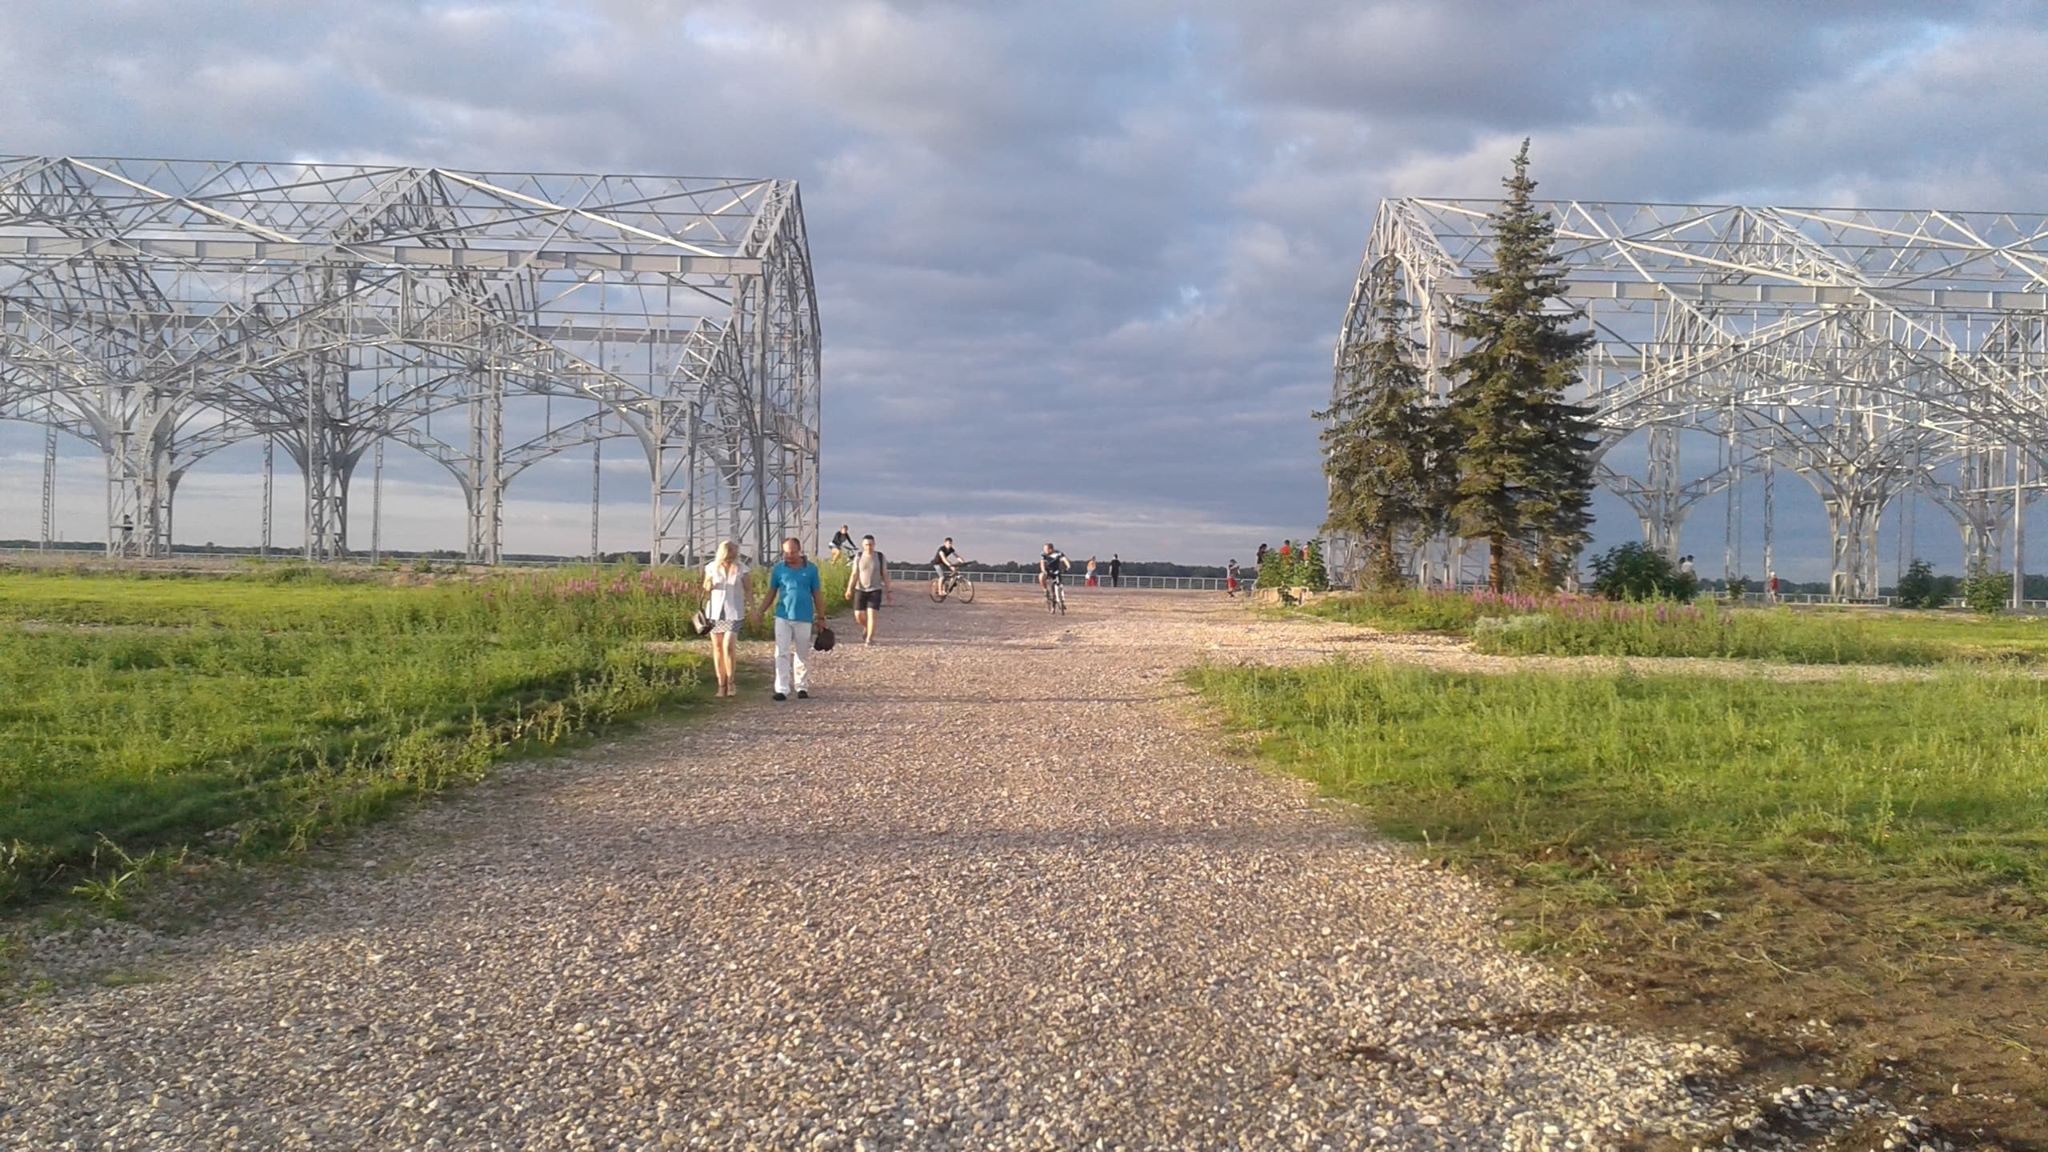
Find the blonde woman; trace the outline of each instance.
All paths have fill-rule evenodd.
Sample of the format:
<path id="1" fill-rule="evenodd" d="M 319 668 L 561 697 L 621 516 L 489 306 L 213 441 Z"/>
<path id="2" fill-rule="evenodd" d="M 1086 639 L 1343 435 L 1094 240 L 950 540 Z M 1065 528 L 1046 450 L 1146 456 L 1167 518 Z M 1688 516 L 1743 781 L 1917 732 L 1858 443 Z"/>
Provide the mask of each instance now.
<path id="1" fill-rule="evenodd" d="M 734 697 L 734 652 L 737 634 L 746 615 L 746 571 L 737 559 L 735 544 L 728 540 L 720 543 L 713 561 L 705 567 L 703 587 L 708 594 L 706 614 L 713 622 L 710 635 L 719 697 Z"/>

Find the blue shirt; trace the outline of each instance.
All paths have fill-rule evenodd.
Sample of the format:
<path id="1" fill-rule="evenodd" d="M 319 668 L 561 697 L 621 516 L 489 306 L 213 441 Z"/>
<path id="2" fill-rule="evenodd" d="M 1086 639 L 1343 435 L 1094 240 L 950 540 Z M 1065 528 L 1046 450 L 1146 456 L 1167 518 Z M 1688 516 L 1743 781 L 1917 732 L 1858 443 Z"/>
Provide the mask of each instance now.
<path id="1" fill-rule="evenodd" d="M 814 615 L 814 595 L 822 588 L 818 566 L 807 561 L 800 568 L 793 568 L 778 560 L 769 573 L 769 584 L 776 594 L 774 614 L 777 618 L 800 622 L 812 622 Z"/>

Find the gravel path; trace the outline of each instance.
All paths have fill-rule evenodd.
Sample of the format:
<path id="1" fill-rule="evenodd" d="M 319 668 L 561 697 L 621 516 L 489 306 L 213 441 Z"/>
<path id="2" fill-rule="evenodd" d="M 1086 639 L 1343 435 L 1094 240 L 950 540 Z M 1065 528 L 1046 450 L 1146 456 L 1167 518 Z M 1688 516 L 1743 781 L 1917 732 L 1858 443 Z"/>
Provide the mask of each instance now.
<path id="1" fill-rule="evenodd" d="M 1077 593 L 1073 615 L 1050 620 L 1026 591 L 988 587 L 972 606 L 903 600 L 886 614 L 883 642 L 818 657 L 815 700 L 772 704 L 756 671 L 738 699 L 566 760 L 521 768 L 353 841 L 335 867 L 280 871 L 259 904 L 172 939 L 135 931 L 57 934 L 38 942 L 34 962 L 84 977 L 0 1014 L 0 1147 L 45 1149 L 516 1148 L 1513 1148 L 1610 1146 L 1637 1134 L 1693 1130 L 1721 1113 L 1700 1091 L 1728 1053 L 1598 1024 L 1572 986 L 1496 946 L 1484 891 L 1361 832 L 1296 785 L 1233 761 L 1206 730 L 1174 674 L 1195 658 L 1305 658 L 1346 645 L 1343 629 L 1254 617 L 1209 595 Z"/>

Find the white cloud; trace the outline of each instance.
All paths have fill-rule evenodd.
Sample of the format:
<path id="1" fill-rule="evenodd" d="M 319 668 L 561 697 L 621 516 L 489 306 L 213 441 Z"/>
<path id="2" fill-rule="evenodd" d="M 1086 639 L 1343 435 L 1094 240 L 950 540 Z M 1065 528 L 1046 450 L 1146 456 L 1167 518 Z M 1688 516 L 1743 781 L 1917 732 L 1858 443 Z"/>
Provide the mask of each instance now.
<path id="1" fill-rule="evenodd" d="M 171 2 L 93 5 L 27 0 L 0 8 L 1 131 L 20 151 L 423 162 L 508 169 L 603 169 L 791 176 L 803 181 L 825 332 L 827 512 L 918 539 L 951 531 L 994 560 L 1049 536 L 1080 549 L 1208 560 L 1313 529 L 1322 493 L 1310 410 L 1327 398 L 1329 349 L 1378 198 L 1396 194 L 1491 196 L 1524 135 L 1545 193 L 1584 199 L 1722 199 L 2048 208 L 2048 121 L 2041 118 L 2048 26 L 2026 5 L 1913 3 L 1652 5 L 1603 0 L 1531 5 L 1509 0 L 1043 3 L 604 0 L 507 4 Z M 586 471 L 538 467 L 514 485 L 507 546 L 578 552 L 588 546 Z M 433 466 L 393 456 L 384 535 L 396 546 L 460 545 L 463 518 L 456 490 Z M 193 475 L 180 501 L 181 539 L 250 537 L 249 456 L 228 453 Z M 645 466 L 623 454 L 607 474 L 606 547 L 641 546 Z M 0 536 L 34 528 L 39 457 L 5 465 Z M 67 463 L 63 516 L 73 534 L 95 534 L 101 492 L 71 471 Z M 1818 512 L 1780 491 L 1786 519 L 1814 525 Z M 1612 540 L 1637 529 L 1610 508 L 1600 531 Z M 359 480 L 354 538 L 366 540 Z M 27 431 L 0 432 L 15 457 Z"/>

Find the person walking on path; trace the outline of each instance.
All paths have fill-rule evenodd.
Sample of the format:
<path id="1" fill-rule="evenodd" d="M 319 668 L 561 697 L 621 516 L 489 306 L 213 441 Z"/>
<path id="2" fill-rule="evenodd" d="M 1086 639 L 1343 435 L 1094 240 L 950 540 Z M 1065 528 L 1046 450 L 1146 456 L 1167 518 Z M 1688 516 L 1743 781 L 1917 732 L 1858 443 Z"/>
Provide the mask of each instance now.
<path id="1" fill-rule="evenodd" d="M 1262 569 L 1266 558 L 1269 552 L 1269 546 L 1262 542 L 1257 547 L 1255 558 L 1255 568 Z"/>
<path id="2" fill-rule="evenodd" d="M 773 699 L 784 701 L 793 687 L 799 700 L 809 698 L 807 657 L 810 653 L 815 623 L 824 616 L 824 600 L 818 567 L 805 556 L 800 541 L 792 535 L 782 542 L 782 557 L 769 572 L 769 594 L 760 616 L 774 614 L 775 674 Z"/>
<path id="3" fill-rule="evenodd" d="M 1108 565 L 1108 574 L 1111 588 L 1120 588 L 1121 566 L 1120 558 L 1117 553 L 1113 553 L 1112 558 Z"/>
<path id="4" fill-rule="evenodd" d="M 738 561 L 734 542 L 727 540 L 719 543 L 715 557 L 705 568 L 703 586 L 708 595 L 706 614 L 712 621 L 710 636 L 719 697 L 734 697 L 734 652 L 738 630 L 746 617 L 746 571 Z"/>
<path id="5" fill-rule="evenodd" d="M 1097 573 L 1098 565 L 1096 557 L 1092 556 L 1086 562 L 1084 586 L 1091 588 L 1098 587 Z"/>
<path id="6" fill-rule="evenodd" d="M 853 605 L 856 622 L 864 631 L 864 643 L 871 646 L 879 613 L 890 587 L 885 555 L 877 550 L 873 535 L 864 535 L 861 540 L 861 549 L 854 557 L 845 597 Z"/>
<path id="7" fill-rule="evenodd" d="M 1234 558 L 1230 559 L 1226 568 L 1226 591 L 1229 598 L 1235 599 L 1240 587 L 1240 572 L 1238 562 Z"/>

